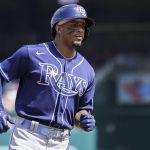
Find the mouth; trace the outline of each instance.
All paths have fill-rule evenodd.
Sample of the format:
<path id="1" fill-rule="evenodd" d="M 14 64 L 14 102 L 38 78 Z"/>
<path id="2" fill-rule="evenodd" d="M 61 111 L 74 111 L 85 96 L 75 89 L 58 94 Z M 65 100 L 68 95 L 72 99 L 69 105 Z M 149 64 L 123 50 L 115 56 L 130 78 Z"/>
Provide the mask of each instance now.
<path id="1" fill-rule="evenodd" d="M 82 41 L 83 40 L 83 36 L 81 35 L 75 35 L 75 39 L 79 40 L 77 41 Z"/>

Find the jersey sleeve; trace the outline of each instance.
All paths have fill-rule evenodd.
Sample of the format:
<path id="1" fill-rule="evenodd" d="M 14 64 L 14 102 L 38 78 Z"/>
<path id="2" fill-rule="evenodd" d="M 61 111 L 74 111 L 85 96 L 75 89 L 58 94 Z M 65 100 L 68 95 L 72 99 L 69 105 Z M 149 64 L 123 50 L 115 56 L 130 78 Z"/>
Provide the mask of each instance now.
<path id="1" fill-rule="evenodd" d="M 85 92 L 81 98 L 80 101 L 79 106 L 79 110 L 84 110 L 82 109 L 89 110 L 93 110 L 93 99 L 95 91 L 95 73 L 94 75 L 91 82 L 89 84 Z"/>
<path id="2" fill-rule="evenodd" d="M 23 76 L 27 73 L 28 63 L 29 63 L 28 56 L 28 51 L 27 46 L 24 46 L 19 49 L 11 56 L 2 62 L 0 64 L 0 73 L 2 76 L 6 81 L 10 81 L 14 79 L 17 79 Z"/>

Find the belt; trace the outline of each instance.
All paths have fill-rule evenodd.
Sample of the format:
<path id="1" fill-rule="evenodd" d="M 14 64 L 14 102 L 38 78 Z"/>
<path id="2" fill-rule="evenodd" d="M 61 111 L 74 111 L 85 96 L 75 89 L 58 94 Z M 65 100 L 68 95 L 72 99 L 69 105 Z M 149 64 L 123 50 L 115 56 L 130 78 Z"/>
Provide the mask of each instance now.
<path id="1" fill-rule="evenodd" d="M 61 129 L 55 128 L 48 126 L 43 125 L 38 123 L 40 122 L 27 120 L 26 119 L 19 117 L 17 117 L 16 122 L 15 124 L 25 129 L 27 129 L 31 131 L 33 131 L 37 133 L 45 136 L 49 138 L 65 138 L 69 136 L 70 136 L 70 130 L 66 129 Z"/>

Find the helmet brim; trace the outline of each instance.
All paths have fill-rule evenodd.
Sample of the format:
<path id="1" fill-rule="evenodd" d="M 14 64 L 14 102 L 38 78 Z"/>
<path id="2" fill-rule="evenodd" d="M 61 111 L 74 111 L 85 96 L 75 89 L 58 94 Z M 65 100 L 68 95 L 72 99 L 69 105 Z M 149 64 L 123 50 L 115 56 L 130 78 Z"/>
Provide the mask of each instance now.
<path id="1" fill-rule="evenodd" d="M 94 19 L 90 18 L 68 18 L 70 19 L 65 19 L 55 24 L 56 25 L 57 24 L 61 25 L 71 21 L 72 20 L 78 19 L 82 19 L 85 20 L 86 23 L 86 27 L 90 27 L 94 25 L 95 25 L 95 23 Z"/>

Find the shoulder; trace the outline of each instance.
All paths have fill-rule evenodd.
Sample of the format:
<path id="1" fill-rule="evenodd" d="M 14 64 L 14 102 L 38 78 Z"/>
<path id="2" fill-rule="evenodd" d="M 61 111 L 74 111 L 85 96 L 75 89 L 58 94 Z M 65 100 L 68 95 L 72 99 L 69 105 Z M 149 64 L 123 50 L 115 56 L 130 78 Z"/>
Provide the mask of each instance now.
<path id="1" fill-rule="evenodd" d="M 22 47 L 26 47 L 28 50 L 32 50 L 32 51 L 45 48 L 45 44 L 44 46 L 45 43 L 40 43 L 36 44 L 25 45 Z"/>
<path id="2" fill-rule="evenodd" d="M 44 41 L 43 43 L 39 43 L 35 44 L 25 45 L 26 46 L 29 48 L 40 48 L 44 47 Z"/>
<path id="3" fill-rule="evenodd" d="M 33 53 L 38 53 L 40 51 L 44 51 L 45 49 L 45 43 L 40 43 L 36 44 L 24 45 L 17 50 L 17 51 L 23 55 L 29 55 Z"/>

